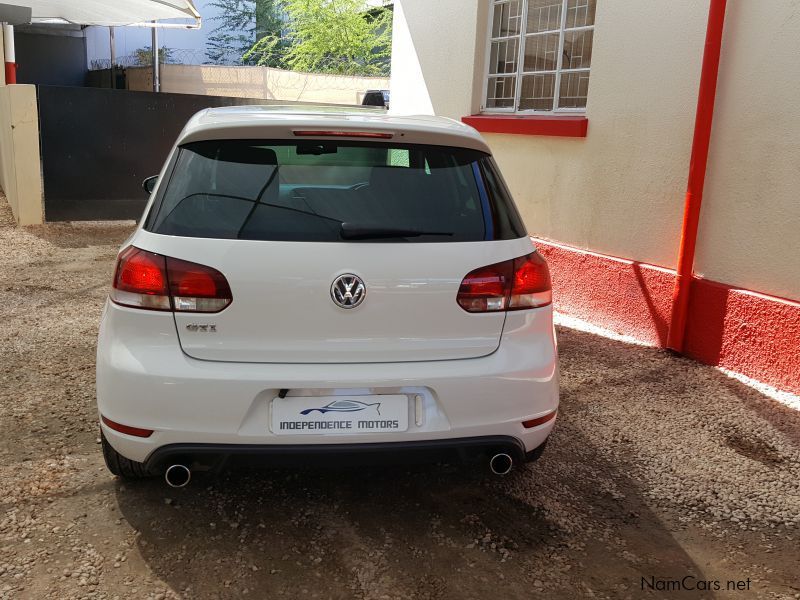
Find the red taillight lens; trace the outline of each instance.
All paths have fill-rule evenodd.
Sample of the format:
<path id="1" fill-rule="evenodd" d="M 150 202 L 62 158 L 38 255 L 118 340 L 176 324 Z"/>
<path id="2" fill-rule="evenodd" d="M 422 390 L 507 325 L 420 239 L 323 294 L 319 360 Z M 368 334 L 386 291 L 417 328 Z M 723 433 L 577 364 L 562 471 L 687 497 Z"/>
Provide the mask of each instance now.
<path id="1" fill-rule="evenodd" d="M 172 258 L 167 258 L 169 282 L 175 310 L 179 312 L 219 312 L 232 302 L 231 290 L 225 277 L 217 270 L 198 264 Z"/>
<path id="2" fill-rule="evenodd" d="M 110 299 L 118 304 L 142 309 L 184 312 L 219 312 L 232 302 L 231 290 L 225 277 L 218 271 L 212 268 L 182 260 L 166 257 L 131 246 L 125 249 L 119 256 Z"/>
<path id="3" fill-rule="evenodd" d="M 514 260 L 514 281 L 509 302 L 509 310 L 515 310 L 539 307 L 552 303 L 552 291 L 549 270 L 546 262 L 537 252 L 528 255 Z"/>
<path id="4" fill-rule="evenodd" d="M 129 247 L 120 255 L 117 272 L 115 287 L 120 290 L 146 294 L 161 295 L 166 295 L 167 289 L 164 258 L 158 255 L 143 251 L 133 247 Z"/>
<path id="5" fill-rule="evenodd" d="M 458 304 L 468 312 L 492 312 L 505 310 L 507 305 L 508 293 L 513 276 L 512 267 L 512 260 L 492 265 L 477 269 L 469 273 L 462 281 L 457 298 Z"/>
<path id="6" fill-rule="evenodd" d="M 528 309 L 544 306 L 552 302 L 552 296 L 549 272 L 546 262 L 537 252 L 519 258 L 479 268 L 469 273 L 462 281 L 457 298 L 458 304 L 468 312 L 478 313 Z"/>
<path id="7" fill-rule="evenodd" d="M 154 310 L 171 310 L 171 306 L 168 289 L 165 257 L 130 246 L 119 255 L 112 290 L 110 296 L 114 302 L 121 305 Z"/>

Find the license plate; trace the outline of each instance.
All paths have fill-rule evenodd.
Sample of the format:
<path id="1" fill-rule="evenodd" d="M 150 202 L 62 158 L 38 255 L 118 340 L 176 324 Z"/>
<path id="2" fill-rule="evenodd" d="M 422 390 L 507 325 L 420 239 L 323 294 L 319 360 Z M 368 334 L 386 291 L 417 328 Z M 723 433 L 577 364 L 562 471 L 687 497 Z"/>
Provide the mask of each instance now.
<path id="1" fill-rule="evenodd" d="M 408 430 L 408 399 L 406 395 L 376 395 L 371 396 L 297 397 L 274 398 L 272 402 L 271 419 L 271 431 L 277 435 L 317 434 L 318 435 L 399 432 Z"/>

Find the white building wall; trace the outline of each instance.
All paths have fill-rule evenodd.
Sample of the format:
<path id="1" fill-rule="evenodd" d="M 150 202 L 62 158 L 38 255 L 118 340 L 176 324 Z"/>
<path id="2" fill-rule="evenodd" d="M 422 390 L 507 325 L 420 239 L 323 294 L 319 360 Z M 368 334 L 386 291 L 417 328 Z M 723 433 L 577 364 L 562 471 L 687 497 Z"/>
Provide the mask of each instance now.
<path id="1" fill-rule="evenodd" d="M 639 0 L 598 0 L 588 106 L 588 137 L 576 138 L 497 134 L 486 135 L 532 234 L 594 251 L 674 268 L 676 262 L 709 2 L 705 0 L 672 0 L 668 2 L 643 2 Z M 753 1 L 729 0 L 717 108 L 697 258 L 697 272 L 718 281 L 781 296 L 800 299 L 800 207 L 797 191 L 800 168 L 800 141 L 792 132 L 800 131 L 800 112 L 793 108 L 800 99 L 800 79 L 794 76 L 800 45 L 800 8 L 794 0 Z M 433 113 L 459 119 L 478 110 L 482 101 L 489 0 L 399 0 L 394 33 L 400 41 L 392 63 L 393 112 L 416 112 L 430 104 Z"/>
<path id="2" fill-rule="evenodd" d="M 746 0 L 729 0 L 724 36 L 710 157 L 699 231 L 696 270 L 711 279 L 800 300 L 800 66 L 800 4 L 794 0 L 771 0 L 765 3 Z"/>
<path id="3" fill-rule="evenodd" d="M 395 4 L 393 32 L 391 87 L 393 112 L 400 114 L 435 114 L 459 118 L 478 108 L 473 102 L 473 89 L 479 79 L 473 67 L 477 53 L 486 50 L 482 41 L 478 50 L 476 31 L 487 27 L 483 13 L 479 14 L 479 2 L 472 0 L 405 0 Z"/>

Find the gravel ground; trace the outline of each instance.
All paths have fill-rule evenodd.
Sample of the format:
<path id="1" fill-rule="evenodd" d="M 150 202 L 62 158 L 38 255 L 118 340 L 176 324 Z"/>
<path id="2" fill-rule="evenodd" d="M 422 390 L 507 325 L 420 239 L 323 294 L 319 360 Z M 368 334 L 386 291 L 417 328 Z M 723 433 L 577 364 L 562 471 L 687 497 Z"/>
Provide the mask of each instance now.
<path id="1" fill-rule="evenodd" d="M 654 349 L 630 345 L 570 329 L 559 328 L 563 381 L 562 411 L 543 460 L 501 480 L 459 465 L 292 471 L 237 471 L 199 481 L 182 490 L 170 490 L 160 480 L 124 485 L 105 470 L 100 451 L 94 403 L 94 356 L 96 331 L 117 248 L 131 230 L 131 224 L 64 224 L 22 229 L 13 227 L 6 202 L 0 197 L 0 421 L 0 598 L 487 598 L 800 598 L 800 414 L 715 370 Z M 677 590 L 678 580 L 695 590 Z"/>

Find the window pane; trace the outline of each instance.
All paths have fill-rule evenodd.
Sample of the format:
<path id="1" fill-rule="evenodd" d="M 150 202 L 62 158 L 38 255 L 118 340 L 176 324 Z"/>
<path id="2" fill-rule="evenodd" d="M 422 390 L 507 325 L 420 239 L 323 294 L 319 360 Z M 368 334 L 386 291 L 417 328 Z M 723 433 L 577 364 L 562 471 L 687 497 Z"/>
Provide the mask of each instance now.
<path id="1" fill-rule="evenodd" d="M 543 74 L 539 75 L 525 75 L 522 80 L 522 86 L 519 110 L 552 110 L 555 84 L 555 74 Z"/>
<path id="2" fill-rule="evenodd" d="M 521 20 L 521 11 L 520 0 L 512 0 L 506 3 L 495 5 L 494 12 L 492 34 L 493 38 L 503 37 L 515 35 L 520 33 Z"/>
<path id="3" fill-rule="evenodd" d="M 490 66 L 490 74 L 516 73 L 517 69 L 519 37 L 506 40 L 499 41 L 491 43 Z"/>
<path id="4" fill-rule="evenodd" d="M 527 33 L 532 33 L 556 30 L 560 29 L 561 25 L 561 18 L 562 0 L 528 0 L 528 8 Z"/>
<path id="5" fill-rule="evenodd" d="M 487 96 L 487 108 L 506 108 L 514 106 L 514 101 L 516 82 L 516 77 L 490 77 L 489 82 Z"/>
<path id="6" fill-rule="evenodd" d="M 594 24 L 596 5 L 596 0 L 568 0 L 567 5 L 566 28 L 590 26 Z"/>
<path id="7" fill-rule="evenodd" d="M 561 75 L 559 106 L 561 108 L 585 108 L 587 100 L 589 80 L 589 72 L 583 72 L 573 73 L 565 72 Z"/>
<path id="8" fill-rule="evenodd" d="M 453 233 L 447 236 L 422 236 L 414 242 L 443 242 L 479 241 L 487 238 L 480 181 L 475 175 L 475 164 L 487 156 L 477 151 L 436 146 L 308 140 L 303 142 L 244 140 L 213 140 L 187 144 L 180 149 L 174 170 L 149 226 L 150 231 L 165 235 L 211 238 L 288 241 L 347 242 L 341 234 L 341 224 L 345 222 L 378 228 L 414 229 Z M 503 200 L 491 198 L 487 207 L 489 215 L 497 213 Z M 385 241 L 400 243 L 408 241 L 403 235 Z M 387 161 L 418 164 L 414 166 L 387 165 Z"/>
<path id="9" fill-rule="evenodd" d="M 568 69 L 590 68 L 593 42 L 593 31 L 568 32 L 565 33 L 563 52 L 562 69 Z"/>
<path id="10" fill-rule="evenodd" d="M 516 110 L 552 111 L 560 108 L 577 109 L 586 107 L 589 76 L 593 47 L 593 32 L 597 0 L 493 0 L 492 39 L 490 45 L 488 85 L 486 108 L 502 108 Z"/>
<path id="11" fill-rule="evenodd" d="M 557 57 L 559 41 L 559 34 L 554 33 L 552 34 L 539 34 L 526 37 L 525 44 L 524 71 L 528 72 L 533 71 L 540 71 L 555 70 L 557 66 Z"/>

